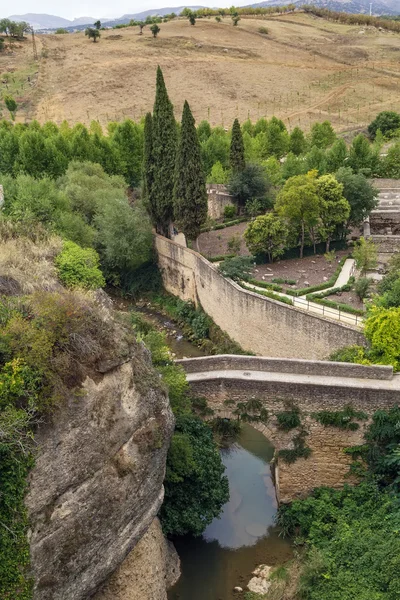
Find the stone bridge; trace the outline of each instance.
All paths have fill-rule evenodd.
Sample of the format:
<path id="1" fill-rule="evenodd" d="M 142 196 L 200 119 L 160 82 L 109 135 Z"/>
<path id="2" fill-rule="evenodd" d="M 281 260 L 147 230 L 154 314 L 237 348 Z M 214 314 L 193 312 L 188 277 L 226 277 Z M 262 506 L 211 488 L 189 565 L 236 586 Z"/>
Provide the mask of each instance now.
<path id="1" fill-rule="evenodd" d="M 337 488 L 348 482 L 356 481 L 349 474 L 350 456 L 344 453 L 344 448 L 362 444 L 364 432 L 373 413 L 380 408 L 387 409 L 400 402 L 400 375 L 394 375 L 391 366 L 368 366 L 343 363 L 233 355 L 221 355 L 177 360 L 186 372 L 188 381 L 195 395 L 205 397 L 215 416 L 237 418 L 233 413 L 238 403 L 257 398 L 270 415 L 266 423 L 254 422 L 253 426 L 262 432 L 275 445 L 276 451 L 287 448 L 293 448 L 293 439 L 299 430 L 283 431 L 278 427 L 276 414 L 293 406 L 298 407 L 301 415 L 302 427 L 308 434 L 305 439 L 312 452 L 308 458 L 299 458 L 293 463 L 289 464 L 275 456 L 275 475 L 278 500 L 284 502 L 307 495 L 313 488 L 324 485 Z M 326 410 L 338 411 L 348 406 L 366 413 L 369 419 L 357 421 L 360 427 L 355 431 L 324 426 L 313 417 L 313 413 Z"/>

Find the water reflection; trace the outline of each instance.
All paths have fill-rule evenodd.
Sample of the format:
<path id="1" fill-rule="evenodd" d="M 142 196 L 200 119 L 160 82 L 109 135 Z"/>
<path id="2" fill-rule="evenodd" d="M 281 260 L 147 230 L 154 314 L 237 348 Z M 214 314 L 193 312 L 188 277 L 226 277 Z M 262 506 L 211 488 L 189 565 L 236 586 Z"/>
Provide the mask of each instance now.
<path id="1" fill-rule="evenodd" d="M 224 507 L 221 517 L 213 521 L 200 538 L 179 538 L 174 541 L 182 562 L 182 575 L 180 581 L 169 593 L 169 600 L 230 600 L 234 597 L 233 588 L 238 585 L 244 588 L 251 577 L 251 573 L 258 564 L 274 565 L 283 563 L 291 557 L 291 546 L 280 537 L 274 523 L 277 507 L 275 492 L 269 464 L 273 455 L 273 449 L 264 436 L 248 425 L 244 425 L 238 442 L 229 449 L 222 452 L 222 459 L 225 465 L 230 487 L 230 500 Z"/>

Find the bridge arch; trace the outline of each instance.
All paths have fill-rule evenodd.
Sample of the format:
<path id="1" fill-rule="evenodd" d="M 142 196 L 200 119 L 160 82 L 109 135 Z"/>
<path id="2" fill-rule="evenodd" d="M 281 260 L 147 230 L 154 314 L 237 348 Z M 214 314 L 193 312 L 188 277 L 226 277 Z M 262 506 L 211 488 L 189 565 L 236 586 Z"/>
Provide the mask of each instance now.
<path id="1" fill-rule="evenodd" d="M 328 410 L 337 412 L 349 405 L 371 417 L 374 412 L 380 408 L 388 409 L 398 403 L 400 388 L 400 375 L 394 375 L 391 367 L 357 365 L 342 363 L 229 355 L 222 355 L 180 360 L 176 362 L 184 368 L 189 383 L 195 395 L 205 397 L 215 416 L 226 418 L 237 418 L 234 412 L 239 403 L 257 398 L 270 415 L 266 423 L 256 422 L 250 423 L 268 438 L 277 450 L 294 449 L 296 436 L 301 432 L 306 432 L 306 445 L 312 450 L 309 458 L 299 458 L 292 464 L 278 458 L 276 462 L 276 481 L 278 500 L 285 503 L 308 494 L 313 488 L 323 485 L 337 488 L 356 479 L 349 478 L 350 457 L 342 451 L 347 447 L 362 444 L 364 432 L 369 420 L 359 420 L 359 429 L 353 431 L 324 426 L 312 416 L 317 412 Z M 280 430 L 276 417 L 279 412 L 287 410 L 288 404 L 298 406 L 301 416 L 301 427 L 287 432 Z"/>

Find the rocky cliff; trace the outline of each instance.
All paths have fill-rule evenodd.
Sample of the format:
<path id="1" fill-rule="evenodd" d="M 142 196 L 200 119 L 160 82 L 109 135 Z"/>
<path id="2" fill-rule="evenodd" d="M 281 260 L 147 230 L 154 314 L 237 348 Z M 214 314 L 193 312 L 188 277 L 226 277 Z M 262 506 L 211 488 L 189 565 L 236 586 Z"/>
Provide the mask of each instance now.
<path id="1" fill-rule="evenodd" d="M 30 538 L 31 562 L 35 583 L 34 600 L 78 600 L 90 598 L 113 571 L 117 569 L 150 527 L 162 502 L 166 455 L 173 428 L 173 418 L 166 393 L 161 387 L 145 349 L 135 344 L 134 355 L 119 365 L 109 360 L 88 374 L 77 393 L 73 393 L 56 408 L 50 418 L 40 425 L 35 439 L 38 446 L 35 466 L 30 474 L 29 493 L 26 500 L 31 524 Z"/>

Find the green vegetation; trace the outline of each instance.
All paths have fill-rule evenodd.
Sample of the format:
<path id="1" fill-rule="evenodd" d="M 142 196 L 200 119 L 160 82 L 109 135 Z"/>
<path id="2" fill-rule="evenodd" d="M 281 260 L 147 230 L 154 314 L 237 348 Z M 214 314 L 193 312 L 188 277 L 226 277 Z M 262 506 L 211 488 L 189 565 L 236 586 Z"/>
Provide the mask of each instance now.
<path id="1" fill-rule="evenodd" d="M 96 289 L 105 286 L 105 281 L 99 266 L 99 257 L 96 251 L 90 248 L 82 248 L 73 242 L 65 242 L 62 251 L 56 258 L 55 263 L 57 267 L 59 277 L 65 286 L 71 288 L 76 287 L 80 287 L 88 289 Z"/>
<path id="2" fill-rule="evenodd" d="M 197 136 L 194 119 L 190 110 L 189 104 L 185 101 L 183 110 L 181 130 L 177 154 L 174 193 L 174 212 L 175 220 L 178 226 L 188 239 L 192 240 L 196 239 L 207 216 L 207 195 L 200 150 L 200 143 Z"/>
<path id="3" fill-rule="evenodd" d="M 246 165 L 245 158 L 245 151 L 242 134 L 241 128 L 238 119 L 235 120 L 233 124 L 231 136 L 230 153 L 230 167 L 233 173 L 243 171 Z"/>
<path id="4" fill-rule="evenodd" d="M 158 309 L 163 311 L 181 326 L 187 338 L 206 350 L 207 354 L 250 354 L 246 352 L 213 322 L 211 318 L 201 309 L 196 309 L 195 305 L 191 302 L 185 302 L 171 295 L 164 294 L 150 296 L 152 302 Z"/>
<path id="5" fill-rule="evenodd" d="M 357 465 L 357 456 L 361 455 L 365 466 L 356 472 L 364 478 L 360 485 L 354 487 L 346 486 L 342 491 L 319 487 L 306 500 L 298 500 L 279 509 L 279 524 L 286 535 L 297 535 L 297 545 L 305 545 L 305 559 L 298 594 L 307 600 L 333 600 L 337 598 L 352 600 L 377 599 L 394 600 L 398 597 L 400 543 L 398 534 L 399 520 L 398 494 L 400 482 L 399 474 L 400 458 L 398 450 L 400 439 L 399 427 L 400 411 L 399 406 L 387 411 L 377 411 L 365 435 L 366 442 L 364 446 L 349 449 Z M 338 416 L 324 414 L 323 420 L 328 420 L 330 425 L 341 427 L 345 425 Z M 366 418 L 356 411 L 348 411 L 354 418 Z"/>
<path id="6" fill-rule="evenodd" d="M 354 420 L 365 420 L 369 417 L 365 412 L 355 410 L 350 406 L 346 406 L 343 410 L 337 411 L 330 411 L 326 410 L 317 412 L 312 414 L 312 417 L 323 425 L 334 427 L 345 430 L 350 430 L 354 431 L 359 429 L 359 424 Z"/>
<path id="7" fill-rule="evenodd" d="M 200 535 L 211 521 L 220 514 L 222 507 L 229 499 L 229 490 L 228 481 L 224 474 L 224 468 L 210 427 L 194 414 L 189 393 L 189 387 L 183 369 L 173 363 L 163 334 L 158 332 L 137 313 L 132 313 L 132 323 L 136 334 L 150 349 L 154 366 L 160 373 L 168 389 L 171 406 L 176 418 L 176 427 L 168 454 L 166 474 L 164 483 L 165 497 L 160 513 L 161 522 L 165 534 L 183 535 L 189 533 L 193 535 Z M 179 311 L 189 313 L 194 309 L 179 301 Z"/>
<path id="8" fill-rule="evenodd" d="M 225 259 L 219 266 L 219 271 L 224 277 L 229 278 L 236 282 L 247 281 L 249 280 L 252 270 L 253 262 L 251 257 L 236 256 L 234 257 Z"/>
<path id="9" fill-rule="evenodd" d="M 363 275 L 369 270 L 376 268 L 377 264 L 377 249 L 375 245 L 371 239 L 364 240 L 366 239 L 362 236 L 356 244 L 353 253 L 354 258 L 356 262 L 357 267 Z"/>
<path id="10" fill-rule="evenodd" d="M 290 406 L 287 410 L 277 413 L 276 417 L 277 421 L 278 428 L 286 432 L 296 428 L 301 425 L 300 412 L 299 408 L 295 406 Z"/>
<path id="11" fill-rule="evenodd" d="M 289 232 L 285 222 L 279 216 L 269 213 L 270 214 L 260 216 L 250 223 L 244 234 L 245 241 L 248 248 L 252 254 L 256 254 L 265 253 L 268 257 L 270 263 L 283 254 L 286 245 Z"/>
<path id="12" fill-rule="evenodd" d="M 86 36 L 90 39 L 88 40 L 93 39 L 94 44 L 101 36 L 99 29 L 90 27 L 87 27 L 85 31 L 85 36 Z"/>

